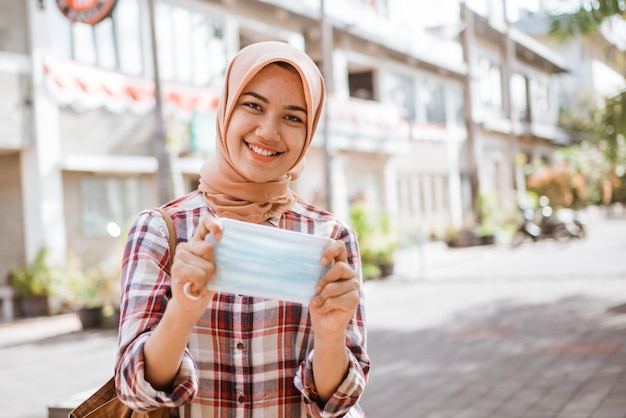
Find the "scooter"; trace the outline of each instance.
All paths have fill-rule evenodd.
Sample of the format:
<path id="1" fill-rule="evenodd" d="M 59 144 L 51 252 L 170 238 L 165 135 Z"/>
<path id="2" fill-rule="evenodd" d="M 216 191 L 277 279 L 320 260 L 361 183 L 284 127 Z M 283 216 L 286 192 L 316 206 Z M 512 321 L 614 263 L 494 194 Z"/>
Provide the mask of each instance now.
<path id="1" fill-rule="evenodd" d="M 560 216 L 556 216 L 549 205 L 549 201 L 547 197 L 541 196 L 539 200 L 540 214 L 539 222 L 536 219 L 536 215 L 535 211 L 529 208 L 519 207 L 523 214 L 524 220 L 510 242 L 512 247 L 519 247 L 522 243 L 528 239 L 534 242 L 546 239 L 553 239 L 560 243 L 565 243 L 574 238 L 583 238 L 586 234 L 583 222 L 573 217 L 570 219 L 564 219 Z"/>

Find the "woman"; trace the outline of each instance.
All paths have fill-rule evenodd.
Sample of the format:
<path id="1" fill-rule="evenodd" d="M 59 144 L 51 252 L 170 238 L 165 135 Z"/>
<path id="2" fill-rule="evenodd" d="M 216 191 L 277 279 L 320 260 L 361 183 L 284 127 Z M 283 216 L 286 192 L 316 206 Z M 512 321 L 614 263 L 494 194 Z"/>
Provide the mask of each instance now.
<path id="1" fill-rule="evenodd" d="M 166 226 L 160 214 L 153 210 L 142 212 L 132 225 L 125 249 L 122 276 L 122 314 L 116 370 L 116 386 L 121 400 L 138 411 L 168 406 L 181 417 L 305 417 L 365 416 L 357 404 L 367 380 L 370 362 L 365 350 L 365 327 L 358 245 L 353 231 L 329 213 L 316 208 L 291 192 L 289 184 L 298 174 L 320 117 L 325 91 L 320 72 L 308 56 L 285 43 L 264 42 L 248 46 L 239 52 L 229 65 L 218 111 L 216 154 L 201 167 L 200 189 L 165 205 L 175 224 L 178 243 L 170 272 L 166 271 L 169 255 Z M 206 286 L 216 276 L 215 247 L 204 239 L 209 233 L 218 242 L 221 236 L 220 216 L 333 238 L 323 253 L 320 263 L 331 267 L 321 279 L 308 306 L 283 301 L 209 291 Z"/>

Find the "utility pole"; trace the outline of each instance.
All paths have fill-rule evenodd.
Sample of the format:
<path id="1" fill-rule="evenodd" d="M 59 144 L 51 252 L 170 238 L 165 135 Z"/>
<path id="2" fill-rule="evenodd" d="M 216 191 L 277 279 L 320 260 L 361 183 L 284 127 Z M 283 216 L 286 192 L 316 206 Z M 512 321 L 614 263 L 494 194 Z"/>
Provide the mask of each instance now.
<path id="1" fill-rule="evenodd" d="M 512 177 L 511 185 L 516 195 L 516 199 L 519 199 L 519 194 L 520 186 L 517 181 L 519 177 L 516 172 L 519 171 L 517 154 L 519 153 L 519 148 L 518 137 L 515 132 L 515 112 L 511 88 L 513 77 L 513 66 L 515 62 L 516 50 L 515 43 L 511 35 L 511 25 L 508 17 L 507 8 L 507 0 L 502 0 L 503 14 L 505 26 L 505 35 L 503 75 L 502 80 L 503 102 L 505 113 L 509 119 L 511 127 L 509 137 L 508 150 L 509 156 L 508 160 L 513 166 L 509 173 Z"/>
<path id="2" fill-rule="evenodd" d="M 461 15 L 464 26 L 461 37 L 464 59 L 467 65 L 467 73 L 464 80 L 464 114 L 466 123 L 469 173 L 473 214 L 475 223 L 479 224 L 482 220 L 478 203 L 479 191 L 480 191 L 478 171 L 478 164 L 482 150 L 478 143 L 476 135 L 476 124 L 474 120 L 473 109 L 473 99 L 475 72 L 475 52 L 474 21 L 473 13 L 464 1 L 460 3 L 461 9 Z"/>
<path id="3" fill-rule="evenodd" d="M 321 33 L 322 67 L 322 76 L 323 74 L 326 90 L 326 101 L 323 112 L 323 132 L 324 172 L 326 192 L 326 209 L 331 212 L 333 211 L 333 200 L 332 165 L 332 154 L 330 150 L 329 131 L 329 124 L 328 99 L 334 92 L 334 81 L 332 71 L 332 57 L 333 29 L 327 17 L 324 0 L 320 0 L 320 4 L 321 18 L 320 17 Z"/>
<path id="4" fill-rule="evenodd" d="M 153 148 L 154 154 L 157 159 L 157 170 L 155 175 L 157 186 L 157 194 L 159 204 L 165 204 L 175 197 L 170 155 L 167 150 L 166 143 L 166 133 L 163 112 L 161 85 L 158 57 L 158 48 L 156 34 L 156 23 L 154 5 L 154 0 L 148 0 L 149 19 L 152 56 L 155 103 L 155 128 L 153 140 Z"/>

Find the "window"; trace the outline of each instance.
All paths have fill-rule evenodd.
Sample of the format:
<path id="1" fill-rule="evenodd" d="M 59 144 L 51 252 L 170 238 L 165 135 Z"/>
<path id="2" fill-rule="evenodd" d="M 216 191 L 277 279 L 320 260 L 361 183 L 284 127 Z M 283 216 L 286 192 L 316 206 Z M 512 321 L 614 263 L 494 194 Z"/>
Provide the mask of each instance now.
<path id="1" fill-rule="evenodd" d="M 521 120 L 526 120 L 528 116 L 527 89 L 527 81 L 525 77 L 516 73 L 511 76 L 511 102 L 513 109 L 518 115 Z"/>
<path id="2" fill-rule="evenodd" d="M 444 92 L 443 86 L 433 80 L 426 80 L 423 84 L 423 90 L 421 95 L 426 111 L 426 123 L 430 124 L 446 126 L 446 114 Z"/>
<path id="3" fill-rule="evenodd" d="M 544 80 L 540 79 L 535 79 L 532 81 L 533 93 L 533 103 L 534 110 L 541 112 L 548 110 L 549 106 L 549 87 L 548 83 Z"/>
<path id="4" fill-rule="evenodd" d="M 95 237 L 118 236 L 132 218 L 146 207 L 147 195 L 146 191 L 148 187 L 145 181 L 138 177 L 123 178 L 119 177 L 88 177 L 81 180 L 82 216 L 82 226 L 84 237 Z"/>
<path id="5" fill-rule="evenodd" d="M 160 76 L 162 80 L 204 86 L 215 84 L 221 80 L 227 65 L 226 45 L 222 38 L 224 22 L 221 18 L 164 3 L 156 2 L 155 13 L 155 25 L 157 37 Z M 138 0 L 118 0 L 112 16 L 93 26 L 80 23 L 72 23 L 58 11 L 52 14 L 51 25 L 57 28 L 51 44 L 56 53 L 83 63 L 138 76 L 151 76 L 152 65 L 145 66 L 145 52 L 152 49 L 151 45 L 144 42 L 142 23 L 147 17 L 147 10 L 141 9 L 145 2 Z"/>
<path id="6" fill-rule="evenodd" d="M 407 121 L 416 121 L 415 82 L 413 78 L 402 74 L 392 74 L 387 77 L 388 87 L 384 90 L 388 92 L 390 101 L 404 111 L 402 115 Z"/>
<path id="7" fill-rule="evenodd" d="M 73 58 L 78 61 L 85 64 L 93 65 L 97 64 L 95 42 L 95 38 L 92 26 L 84 23 L 77 22 L 72 24 L 72 44 Z"/>
<path id="8" fill-rule="evenodd" d="M 118 66 L 119 70 L 125 73 L 135 75 L 141 75 L 144 71 L 144 56 L 142 52 L 145 48 L 142 44 L 142 39 L 141 35 L 142 29 L 140 8 L 138 0 L 118 0 L 113 16 L 114 24 L 114 43 L 119 59 Z"/>
<path id="9" fill-rule="evenodd" d="M 500 68 L 486 58 L 482 58 L 479 62 L 480 92 L 480 97 L 483 105 L 494 110 L 502 110 L 502 88 Z"/>
<path id="10" fill-rule="evenodd" d="M 157 4 L 155 14 L 159 51 L 159 65 L 162 79 L 197 85 L 209 85 L 224 74 L 227 65 L 225 44 L 222 38 L 223 32 L 223 22 L 215 17 L 191 11 L 180 7 L 164 4 Z"/>
<path id="11" fill-rule="evenodd" d="M 362 72 L 353 72 L 348 74 L 349 84 L 350 96 L 359 98 L 367 100 L 374 100 L 374 78 L 373 71 L 366 71 Z"/>
<path id="12" fill-rule="evenodd" d="M 465 111 L 464 102 L 464 93 L 461 87 L 453 87 L 450 91 L 450 95 L 452 110 L 453 112 L 454 122 L 457 128 L 465 127 L 466 123 L 464 111 Z"/>

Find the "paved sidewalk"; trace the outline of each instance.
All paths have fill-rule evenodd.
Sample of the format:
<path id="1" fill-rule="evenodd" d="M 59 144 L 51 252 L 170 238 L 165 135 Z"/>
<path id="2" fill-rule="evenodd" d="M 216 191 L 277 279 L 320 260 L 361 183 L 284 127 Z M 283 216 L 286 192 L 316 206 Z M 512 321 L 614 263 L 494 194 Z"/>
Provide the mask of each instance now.
<path id="1" fill-rule="evenodd" d="M 594 223 L 587 239 L 564 246 L 544 242 L 514 250 L 504 246 L 448 250 L 438 243 L 430 243 L 418 260 L 408 251 L 396 277 L 366 283 L 369 353 L 374 364 L 362 403 L 371 418 L 626 418 L 626 235 L 626 219 Z"/>
<path id="2" fill-rule="evenodd" d="M 596 280 L 595 284 L 603 288 L 604 296 L 589 296 L 584 286 L 565 283 L 467 283 L 409 283 L 396 278 L 386 282 L 374 282 L 366 285 L 369 310 L 369 353 L 374 364 L 362 403 L 371 418 L 626 418 L 626 315 L 615 308 L 626 301 L 626 280 Z"/>
<path id="3" fill-rule="evenodd" d="M 36 342 L 48 338 L 69 333 L 81 331 L 82 329 L 80 321 L 75 314 L 64 314 L 49 317 L 25 319 L 20 319 L 10 323 L 0 323 L 0 348 L 20 345 L 32 342 Z"/>
<path id="4" fill-rule="evenodd" d="M 626 418 L 626 233 L 626 219 L 594 224 L 587 239 L 561 248 L 546 242 L 513 250 L 503 247 L 486 247 L 449 250 L 436 243 L 429 246 L 422 274 L 417 276 L 410 251 L 399 264 L 396 277 L 366 282 L 369 353 L 374 365 L 361 403 L 371 418 Z M 105 382 L 112 373 L 116 342 L 115 331 L 81 331 L 77 317 L 70 315 L 0 324 L 0 417 L 23 418 L 48 418 L 48 408 Z"/>

